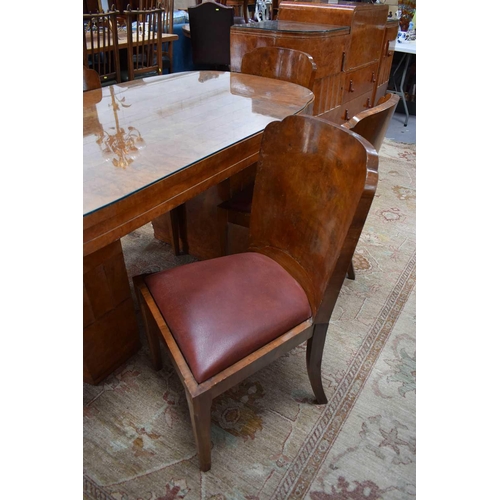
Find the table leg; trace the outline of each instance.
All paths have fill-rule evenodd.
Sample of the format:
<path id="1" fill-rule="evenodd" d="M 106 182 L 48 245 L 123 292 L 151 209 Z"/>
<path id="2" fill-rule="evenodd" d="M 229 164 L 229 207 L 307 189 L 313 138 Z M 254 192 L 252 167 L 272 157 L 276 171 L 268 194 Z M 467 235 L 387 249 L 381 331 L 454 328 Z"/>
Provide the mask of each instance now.
<path id="1" fill-rule="evenodd" d="M 403 104 L 405 111 L 406 116 L 404 124 L 405 128 L 407 126 L 409 118 L 409 113 L 408 109 L 404 92 L 404 85 L 407 71 L 411 57 L 411 54 L 405 54 L 405 63 L 400 85 L 400 96 L 403 102 Z"/>
<path id="2" fill-rule="evenodd" d="M 409 113 L 405 97 L 404 88 L 406 77 L 407 72 L 411 58 L 411 53 L 404 53 L 396 67 L 393 72 L 394 86 L 397 89 L 393 92 L 401 97 L 403 105 L 405 112 L 405 119 L 404 126 L 406 127 L 408 123 L 409 117 Z M 403 71 L 401 79 L 399 83 L 399 91 L 396 81 L 396 75 L 399 69 L 403 63 Z"/>
<path id="3" fill-rule="evenodd" d="M 83 316 L 84 320 L 83 339 L 84 382 L 95 385 L 101 381 L 139 350 L 140 346 L 139 331 L 130 287 L 128 279 L 120 241 L 116 241 L 111 244 L 83 258 Z"/>

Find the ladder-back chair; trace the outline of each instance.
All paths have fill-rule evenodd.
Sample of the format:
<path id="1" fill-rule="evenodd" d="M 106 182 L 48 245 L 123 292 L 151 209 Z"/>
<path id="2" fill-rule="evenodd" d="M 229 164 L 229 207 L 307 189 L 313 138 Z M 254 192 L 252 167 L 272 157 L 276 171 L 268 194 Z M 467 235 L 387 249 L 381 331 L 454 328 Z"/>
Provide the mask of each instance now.
<path id="1" fill-rule="evenodd" d="M 89 14 L 83 14 L 83 65 L 96 71 L 99 75 L 101 83 L 112 81 L 121 82 L 118 43 L 117 19 L 118 11 L 114 9 L 105 13 L 101 12 Z"/>

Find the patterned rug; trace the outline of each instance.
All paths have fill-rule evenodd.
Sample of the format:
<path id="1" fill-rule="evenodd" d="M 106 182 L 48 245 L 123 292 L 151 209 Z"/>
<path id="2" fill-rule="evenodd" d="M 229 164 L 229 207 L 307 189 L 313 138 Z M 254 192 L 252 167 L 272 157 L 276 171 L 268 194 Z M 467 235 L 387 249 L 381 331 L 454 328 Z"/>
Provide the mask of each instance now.
<path id="1" fill-rule="evenodd" d="M 355 281 L 346 280 L 330 322 L 322 369 L 324 384 L 329 403 L 315 406 L 306 370 L 305 345 L 301 345 L 254 376 L 214 400 L 212 408 L 212 469 L 207 473 L 200 472 L 183 388 L 165 354 L 166 366 L 159 372 L 152 371 L 146 347 L 98 386 L 84 385 L 84 498 L 88 500 L 260 499 L 365 500 L 414 498 L 416 494 L 415 465 L 415 393 L 416 389 L 415 318 L 415 294 L 416 248 L 415 242 L 416 146 L 386 141 L 381 149 L 378 190 L 354 257 Z M 154 239 L 149 223 L 122 240 L 129 276 L 158 270 L 191 261 L 190 256 L 174 257 L 169 246 Z"/>

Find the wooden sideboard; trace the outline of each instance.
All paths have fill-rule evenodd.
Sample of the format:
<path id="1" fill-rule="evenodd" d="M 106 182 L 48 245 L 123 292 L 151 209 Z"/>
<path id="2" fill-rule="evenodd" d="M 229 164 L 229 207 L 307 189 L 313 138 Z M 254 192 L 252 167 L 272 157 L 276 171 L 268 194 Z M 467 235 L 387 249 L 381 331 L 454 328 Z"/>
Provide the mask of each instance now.
<path id="1" fill-rule="evenodd" d="M 320 115 L 337 123 L 346 121 L 359 112 L 371 107 L 386 92 L 398 28 L 397 21 L 388 20 L 388 5 L 353 2 L 333 3 L 283 0 L 279 5 L 278 19 L 247 25 L 236 25 L 231 28 L 231 71 L 240 71 L 242 55 L 256 47 L 272 45 L 301 50 L 312 55 L 318 67 L 313 91 L 315 95 L 314 115 Z"/>

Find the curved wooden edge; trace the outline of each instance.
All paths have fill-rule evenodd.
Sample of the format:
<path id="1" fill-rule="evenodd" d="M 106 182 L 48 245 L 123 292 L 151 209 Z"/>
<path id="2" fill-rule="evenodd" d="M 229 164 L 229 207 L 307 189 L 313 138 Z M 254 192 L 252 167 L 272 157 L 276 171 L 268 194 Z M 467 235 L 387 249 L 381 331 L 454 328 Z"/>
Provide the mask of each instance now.
<path id="1" fill-rule="evenodd" d="M 377 105 L 369 109 L 363 111 L 354 116 L 350 120 L 340 125 L 349 130 L 351 130 L 360 122 L 368 117 L 372 116 L 392 108 L 395 110 L 400 98 L 399 95 L 392 93 L 387 93 L 379 99 Z"/>
<path id="2" fill-rule="evenodd" d="M 366 175 L 365 186 L 353 218 L 335 267 L 335 271 L 332 273 L 323 297 L 323 300 L 315 316 L 315 325 L 328 324 L 349 268 L 356 247 L 367 217 L 375 194 L 378 183 L 378 172 L 379 158 L 378 153 L 371 143 L 358 134 L 346 129 L 348 133 L 354 135 L 362 143 L 365 148 L 367 157 L 366 166 Z M 315 118 L 327 122 L 320 118 Z"/>

